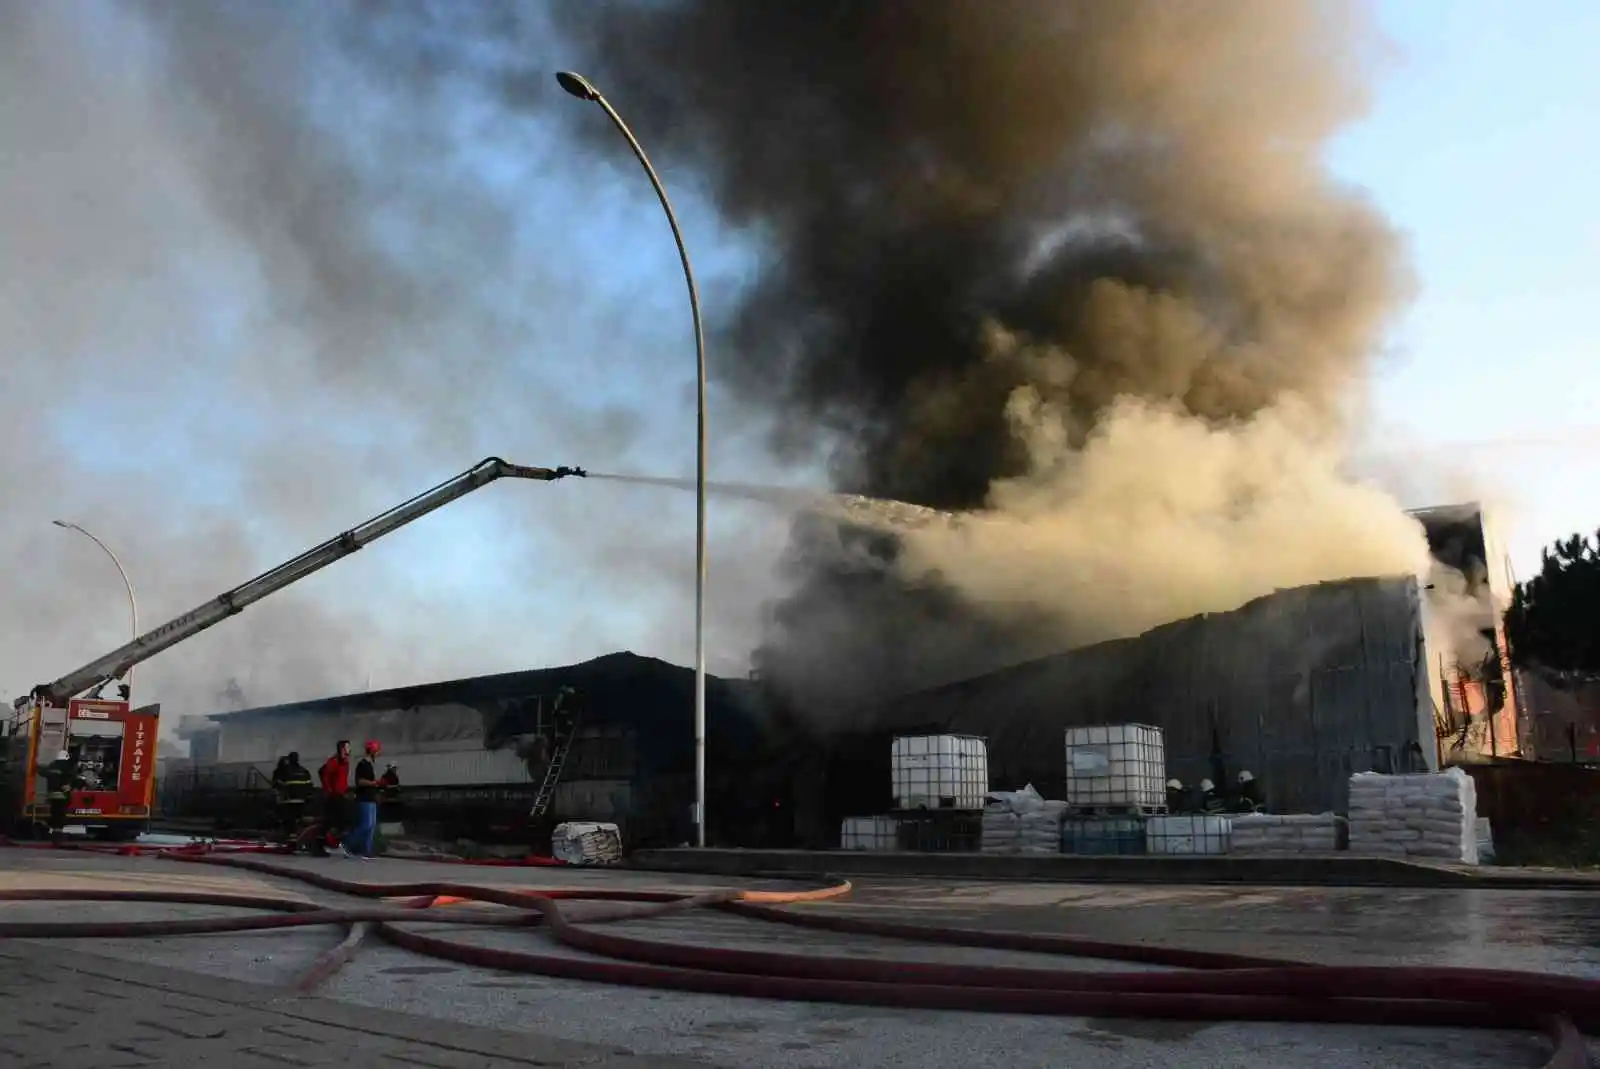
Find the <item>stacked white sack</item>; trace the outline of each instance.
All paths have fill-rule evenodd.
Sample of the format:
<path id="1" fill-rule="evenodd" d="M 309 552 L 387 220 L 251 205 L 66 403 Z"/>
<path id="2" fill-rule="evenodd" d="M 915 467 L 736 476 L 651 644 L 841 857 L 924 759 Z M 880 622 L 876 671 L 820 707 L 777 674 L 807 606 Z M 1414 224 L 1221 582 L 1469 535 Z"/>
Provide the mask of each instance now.
<path id="1" fill-rule="evenodd" d="M 624 857 L 618 824 L 605 822 L 566 822 L 555 827 L 552 838 L 552 854 L 558 859 L 573 865 L 604 865 L 620 863 Z"/>
<path id="2" fill-rule="evenodd" d="M 990 793 L 982 818 L 981 852 L 991 854 L 1055 854 L 1060 852 L 1061 824 L 1067 803 L 1044 799 L 1030 783 L 1022 791 Z"/>
<path id="3" fill-rule="evenodd" d="M 1410 857 L 1473 864 L 1479 863 L 1475 787 L 1471 777 L 1456 767 L 1440 773 L 1397 775 L 1358 772 L 1349 781 L 1350 851 L 1370 856 Z"/>
<path id="4" fill-rule="evenodd" d="M 1067 802 L 1055 800 L 1045 800 L 1040 808 L 1021 814 L 1018 838 L 1018 852 L 1025 854 L 1059 854 L 1061 850 L 1061 831 L 1063 819 L 1067 806 Z"/>
<path id="5" fill-rule="evenodd" d="M 989 854 L 1013 854 L 1018 852 L 1020 833 L 1021 817 L 1003 806 L 991 803 L 983 812 L 981 827 L 981 852 Z"/>
<path id="6" fill-rule="evenodd" d="M 1273 815 L 1265 814 L 1242 814 L 1233 817 L 1229 853 L 1251 855 L 1280 854 L 1312 854 L 1331 853 L 1337 851 L 1339 818 L 1334 813 Z"/>

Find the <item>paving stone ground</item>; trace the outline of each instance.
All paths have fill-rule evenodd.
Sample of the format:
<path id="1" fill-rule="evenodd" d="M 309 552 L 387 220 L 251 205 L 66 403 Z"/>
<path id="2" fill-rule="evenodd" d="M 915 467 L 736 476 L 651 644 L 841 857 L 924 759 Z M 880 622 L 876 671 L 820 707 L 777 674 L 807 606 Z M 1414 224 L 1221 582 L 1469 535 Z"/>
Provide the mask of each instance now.
<path id="1" fill-rule="evenodd" d="M 0 941 L 0 1064 L 10 1069 L 135 1069 L 158 1066 L 281 1069 L 328 1066 L 433 1069 L 527 1069 L 531 1067 L 602 1069 L 704 1069 L 704 1062 L 630 1054 L 617 1048 L 471 1026 L 284 993 L 280 989 L 109 959 L 35 943 Z"/>

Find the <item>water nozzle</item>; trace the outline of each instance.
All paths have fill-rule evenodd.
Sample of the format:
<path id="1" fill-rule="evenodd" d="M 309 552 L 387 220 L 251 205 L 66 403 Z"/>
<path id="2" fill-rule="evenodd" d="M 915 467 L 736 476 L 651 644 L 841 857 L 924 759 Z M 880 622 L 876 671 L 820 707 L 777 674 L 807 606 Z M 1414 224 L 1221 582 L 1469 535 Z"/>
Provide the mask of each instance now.
<path id="1" fill-rule="evenodd" d="M 570 476 L 583 477 L 587 477 L 587 470 L 577 467 L 562 466 L 555 469 L 555 478 L 562 478 Z"/>

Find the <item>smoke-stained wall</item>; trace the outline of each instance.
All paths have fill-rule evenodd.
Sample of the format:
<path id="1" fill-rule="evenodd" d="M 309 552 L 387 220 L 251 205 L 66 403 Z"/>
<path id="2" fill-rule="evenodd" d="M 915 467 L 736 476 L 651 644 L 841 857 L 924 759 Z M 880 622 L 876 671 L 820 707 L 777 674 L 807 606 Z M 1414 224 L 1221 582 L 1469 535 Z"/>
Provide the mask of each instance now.
<path id="1" fill-rule="evenodd" d="M 271 714 L 247 711 L 217 717 L 218 759 L 229 762 L 268 761 L 295 750 L 306 760 L 331 753 L 339 740 L 349 740 L 358 752 L 365 739 L 380 740 L 387 755 L 485 750 L 484 711 L 458 702 L 374 711 L 334 709 Z"/>
<path id="2" fill-rule="evenodd" d="M 575 665 L 446 682 L 217 715 L 210 727 L 190 734 L 197 751 L 215 739 L 218 758 L 204 762 L 168 760 L 160 771 L 178 798 L 189 784 L 212 783 L 225 793 L 264 783 L 279 755 L 295 750 L 313 771 L 343 738 L 357 750 L 371 737 L 383 743 L 383 759 L 398 765 L 403 795 L 434 810 L 467 807 L 489 819 L 525 822 L 533 790 L 542 780 L 551 754 L 540 728 L 540 711 L 552 709 L 554 697 L 570 687 L 569 707 L 580 710 L 577 742 L 568 756 L 551 814 L 562 819 L 623 819 L 637 843 L 678 844 L 689 832 L 693 787 L 693 670 L 622 652 Z M 713 820 L 736 826 L 773 796 L 770 749 L 773 715 L 757 686 L 746 680 L 707 679 L 707 745 Z"/>
<path id="3" fill-rule="evenodd" d="M 1344 811 L 1348 778 L 1353 772 L 1434 766 L 1434 740 L 1423 672 L 1426 660 L 1419 585 L 1410 577 L 1321 584 L 1275 593 L 1236 610 L 1178 621 L 1131 639 L 1099 644 L 903 699 L 882 708 L 876 722 L 883 732 L 940 731 L 987 737 L 993 787 L 1013 790 L 1030 781 L 1049 797 L 1063 797 L 1065 772 L 1064 730 L 1072 726 L 1132 723 L 1157 724 L 1164 732 L 1169 774 L 1189 783 L 1250 769 L 1259 779 L 1274 812 Z M 861 796 L 850 815 L 883 810 L 885 800 Z M 888 791 L 888 745 L 881 739 L 868 744 L 882 749 L 882 794 Z"/>

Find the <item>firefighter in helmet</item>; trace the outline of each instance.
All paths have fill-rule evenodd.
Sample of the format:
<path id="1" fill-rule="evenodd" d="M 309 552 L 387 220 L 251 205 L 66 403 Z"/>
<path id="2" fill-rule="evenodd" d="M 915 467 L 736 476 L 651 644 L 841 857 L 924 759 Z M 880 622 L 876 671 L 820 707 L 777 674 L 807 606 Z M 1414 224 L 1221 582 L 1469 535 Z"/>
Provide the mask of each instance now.
<path id="1" fill-rule="evenodd" d="M 72 790 L 82 785 L 77 759 L 68 750 L 61 750 L 45 771 L 47 794 L 49 828 L 52 839 L 59 839 L 63 834 Z"/>
<path id="2" fill-rule="evenodd" d="M 1259 782 L 1249 770 L 1241 770 L 1237 776 L 1238 788 L 1234 811 L 1241 813 L 1263 812 L 1264 801 Z"/>
<path id="3" fill-rule="evenodd" d="M 280 830 L 291 845 L 298 841 L 308 803 L 311 798 L 315 784 L 311 773 L 301 763 L 298 752 L 292 752 L 283 758 L 273 777 L 276 803 L 276 815 Z"/>

